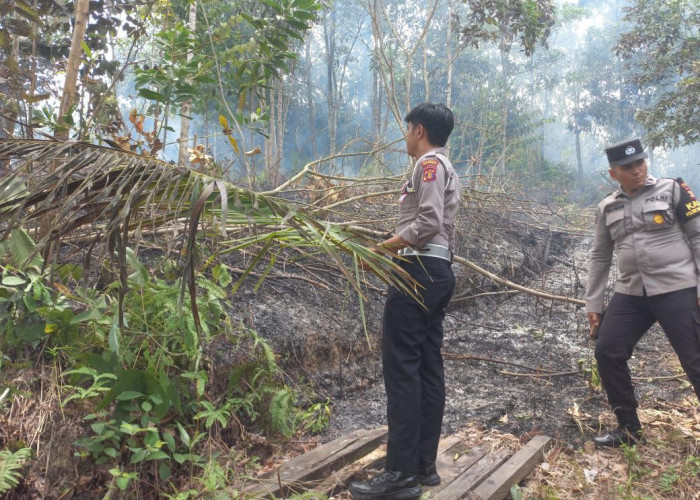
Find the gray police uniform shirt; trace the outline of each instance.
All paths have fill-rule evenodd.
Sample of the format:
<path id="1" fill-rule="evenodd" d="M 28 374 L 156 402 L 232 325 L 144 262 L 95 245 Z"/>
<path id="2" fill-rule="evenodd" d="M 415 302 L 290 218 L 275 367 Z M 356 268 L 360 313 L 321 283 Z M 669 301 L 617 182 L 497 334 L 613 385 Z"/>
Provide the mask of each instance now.
<path id="1" fill-rule="evenodd" d="M 460 197 L 460 185 L 459 178 L 447 156 L 447 148 L 437 148 L 420 157 L 415 163 L 411 177 L 402 187 L 399 201 L 400 205 L 396 234 L 417 250 L 429 243 L 445 246 L 453 250 L 455 238 L 455 223 Z"/>
<path id="2" fill-rule="evenodd" d="M 602 200 L 597 209 L 595 239 L 589 266 L 586 296 L 586 311 L 601 313 L 603 309 L 603 299 L 614 249 L 617 255 L 618 278 L 615 284 L 615 292 L 636 296 L 653 296 L 696 286 L 700 297 L 700 204 L 688 186 L 680 179 L 656 178 L 649 176 L 644 187 L 630 197 L 620 188 Z"/>

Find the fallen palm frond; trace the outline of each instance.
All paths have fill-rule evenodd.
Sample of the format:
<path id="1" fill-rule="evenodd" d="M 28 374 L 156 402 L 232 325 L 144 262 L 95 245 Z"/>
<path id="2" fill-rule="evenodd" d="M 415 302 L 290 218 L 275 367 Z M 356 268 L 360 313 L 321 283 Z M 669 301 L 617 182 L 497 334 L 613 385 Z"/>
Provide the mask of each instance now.
<path id="1" fill-rule="evenodd" d="M 10 165 L 0 178 L 0 241 L 8 238 L 13 229 L 20 228 L 33 232 L 37 244 L 34 253 L 43 251 L 67 237 L 79 235 L 88 240 L 87 256 L 98 242 L 106 242 L 109 253 L 117 256 L 122 287 L 126 287 L 126 247 L 137 244 L 143 228 L 157 228 L 183 219 L 188 221 L 187 231 L 181 243 L 181 269 L 189 290 L 195 319 L 198 324 L 194 275 L 201 266 L 195 259 L 195 245 L 203 238 L 215 238 L 221 241 L 217 255 L 246 249 L 254 256 L 233 290 L 249 275 L 265 254 L 275 255 L 274 248 L 294 247 L 309 254 L 319 253 L 331 261 L 362 297 L 362 274 L 358 265 L 361 260 L 382 280 L 414 294 L 409 277 L 393 263 L 389 254 L 379 255 L 369 250 L 370 240 L 358 232 L 336 223 L 323 220 L 291 201 L 241 188 L 229 182 L 149 157 L 85 143 L 32 140 L 0 140 L 0 161 Z M 219 232 L 203 236 L 199 230 L 201 218 L 206 218 Z M 227 235 L 234 226 L 248 229 L 233 240 L 227 239 Z M 129 243 L 130 233 L 137 240 Z"/>

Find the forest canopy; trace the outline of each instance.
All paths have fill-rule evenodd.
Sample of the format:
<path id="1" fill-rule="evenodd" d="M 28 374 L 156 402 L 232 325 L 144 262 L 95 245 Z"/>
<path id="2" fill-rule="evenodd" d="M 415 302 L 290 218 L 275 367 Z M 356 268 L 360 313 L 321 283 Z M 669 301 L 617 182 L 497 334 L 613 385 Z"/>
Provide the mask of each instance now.
<path id="1" fill-rule="evenodd" d="M 153 154 L 167 161 L 209 168 L 235 181 L 271 187 L 321 156 L 369 151 L 401 138 L 402 117 L 412 105 L 425 100 L 443 101 L 454 108 L 458 126 L 450 144 L 460 170 L 466 175 L 490 174 L 531 184 L 553 176 L 595 182 L 605 165 L 602 150 L 606 144 L 635 135 L 658 150 L 661 171 L 692 172 L 698 136 L 698 8 L 693 0 L 608 2 L 533 0 L 435 0 L 425 3 L 366 0 L 323 2 L 300 0 L 166 2 L 94 1 L 61 2 L 10 0 L 0 7 L 0 108 L 2 137 L 59 136 Z M 342 175 L 400 172 L 407 161 L 389 150 L 370 161 L 360 155 L 327 162 L 328 171 Z"/>

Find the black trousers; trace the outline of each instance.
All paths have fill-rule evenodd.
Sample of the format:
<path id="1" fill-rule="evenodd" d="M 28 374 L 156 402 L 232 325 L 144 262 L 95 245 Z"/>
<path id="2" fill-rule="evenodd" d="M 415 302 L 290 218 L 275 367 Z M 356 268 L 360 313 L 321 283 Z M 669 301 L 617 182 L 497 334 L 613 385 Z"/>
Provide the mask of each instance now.
<path id="1" fill-rule="evenodd" d="M 676 353 L 684 370 L 694 387 L 696 394 L 700 401 L 700 311 L 698 307 L 696 288 L 690 288 L 659 295 L 638 297 L 615 292 L 607 308 L 599 329 L 595 352 L 599 373 L 610 404 L 614 411 L 634 411 L 637 406 L 628 363 L 636 344 L 657 320 L 660 324 Z"/>
<path id="2" fill-rule="evenodd" d="M 445 310 L 454 290 L 455 278 L 449 261 L 432 257 L 409 257 L 409 261 L 399 263 L 423 288 L 417 288 L 423 301 L 422 305 L 395 287 L 390 287 L 385 305 L 383 323 L 383 370 L 387 399 L 388 441 L 386 469 L 414 473 L 435 462 L 441 430 L 445 401 L 445 387 L 443 361 L 441 351 Z"/>

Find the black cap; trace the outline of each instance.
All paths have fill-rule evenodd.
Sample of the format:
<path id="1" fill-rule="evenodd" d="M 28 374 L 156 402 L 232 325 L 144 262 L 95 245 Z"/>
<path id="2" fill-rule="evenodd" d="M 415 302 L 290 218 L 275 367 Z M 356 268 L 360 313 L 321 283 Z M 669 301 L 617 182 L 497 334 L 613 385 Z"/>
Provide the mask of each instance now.
<path id="1" fill-rule="evenodd" d="M 615 165 L 622 166 L 643 158 L 648 158 L 648 154 L 644 151 L 639 138 L 635 138 L 617 143 L 609 146 L 605 149 L 608 161 L 611 165 Z"/>

